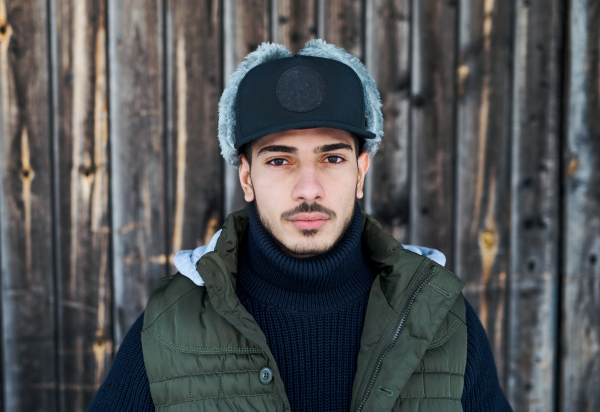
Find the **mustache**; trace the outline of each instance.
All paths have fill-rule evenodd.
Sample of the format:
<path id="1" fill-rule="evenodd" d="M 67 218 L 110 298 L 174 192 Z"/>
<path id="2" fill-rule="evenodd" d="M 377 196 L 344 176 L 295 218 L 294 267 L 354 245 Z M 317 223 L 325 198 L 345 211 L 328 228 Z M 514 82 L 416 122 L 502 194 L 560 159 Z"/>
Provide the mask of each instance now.
<path id="1" fill-rule="evenodd" d="M 280 218 L 283 220 L 288 220 L 300 213 L 304 213 L 317 212 L 322 213 L 326 215 L 330 218 L 336 218 L 336 213 L 332 210 L 325 207 L 317 203 L 308 204 L 306 201 L 302 203 L 293 209 L 282 213 Z"/>

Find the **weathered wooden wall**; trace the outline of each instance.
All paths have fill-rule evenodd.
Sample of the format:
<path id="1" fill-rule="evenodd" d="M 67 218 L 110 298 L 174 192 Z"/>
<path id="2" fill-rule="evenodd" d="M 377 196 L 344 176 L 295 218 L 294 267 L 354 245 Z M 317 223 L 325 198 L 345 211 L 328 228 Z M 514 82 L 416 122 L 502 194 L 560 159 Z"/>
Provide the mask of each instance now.
<path id="1" fill-rule="evenodd" d="M 600 2 L 591 0 L 96 0 L 0 0 L 0 335 L 2 351 L 0 404 L 5 411 L 84 411 L 106 375 L 124 334 L 141 312 L 156 280 L 175 271 L 172 261 L 175 252 L 205 244 L 230 212 L 244 206 L 235 170 L 222 162 L 216 137 L 218 100 L 227 77 L 244 57 L 264 41 L 280 42 L 296 53 L 310 38 L 321 37 L 359 56 L 377 80 L 383 103 L 385 138 L 368 174 L 364 208 L 400 241 L 438 248 L 448 256 L 448 266 L 466 281 L 465 294 L 478 313 L 490 338 L 503 388 L 516 411 L 600 411 L 600 43 Z"/>

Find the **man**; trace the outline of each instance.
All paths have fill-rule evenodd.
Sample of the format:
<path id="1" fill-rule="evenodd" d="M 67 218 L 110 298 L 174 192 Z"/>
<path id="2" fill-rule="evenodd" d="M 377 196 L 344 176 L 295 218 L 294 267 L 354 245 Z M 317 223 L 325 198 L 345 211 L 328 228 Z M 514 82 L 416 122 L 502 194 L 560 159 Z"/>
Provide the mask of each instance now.
<path id="1" fill-rule="evenodd" d="M 160 282 L 150 298 L 145 312 L 127 334 L 106 380 L 89 410 L 147 410 L 190 411 L 194 410 L 327 411 L 511 411 L 499 385 L 488 339 L 475 313 L 462 295 L 463 281 L 443 267 L 445 259 L 438 251 L 400 245 L 372 218 L 361 211 L 356 199 L 362 198 L 364 179 L 383 133 L 379 96 L 372 78 L 357 58 L 334 46 L 315 39 L 294 57 L 281 45 L 264 44 L 249 56 L 230 78 L 219 105 L 219 137 L 224 159 L 237 166 L 248 209 L 230 215 L 208 246 L 178 253 L 175 260 L 179 273 Z"/>

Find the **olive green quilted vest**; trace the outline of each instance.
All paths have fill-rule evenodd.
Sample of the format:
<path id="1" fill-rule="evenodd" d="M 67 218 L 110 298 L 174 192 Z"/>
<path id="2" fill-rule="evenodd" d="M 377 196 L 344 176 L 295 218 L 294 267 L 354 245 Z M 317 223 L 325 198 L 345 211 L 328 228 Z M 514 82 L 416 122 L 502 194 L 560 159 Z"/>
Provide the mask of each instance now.
<path id="1" fill-rule="evenodd" d="M 229 215 L 214 251 L 207 253 L 197 262 L 197 269 L 206 285 L 198 286 L 181 274 L 162 279 L 151 295 L 145 313 L 142 335 L 143 354 L 152 396 L 157 412 L 226 411 L 289 411 L 290 407 L 278 369 L 263 333 L 253 318 L 240 303 L 235 292 L 238 242 L 248 228 L 247 210 Z M 404 249 L 373 219 L 364 213 L 362 242 L 378 272 L 370 293 L 352 395 L 351 411 L 462 411 L 461 400 L 466 362 L 467 338 L 464 301 L 461 292 L 464 284 L 457 276 L 431 260 Z"/>

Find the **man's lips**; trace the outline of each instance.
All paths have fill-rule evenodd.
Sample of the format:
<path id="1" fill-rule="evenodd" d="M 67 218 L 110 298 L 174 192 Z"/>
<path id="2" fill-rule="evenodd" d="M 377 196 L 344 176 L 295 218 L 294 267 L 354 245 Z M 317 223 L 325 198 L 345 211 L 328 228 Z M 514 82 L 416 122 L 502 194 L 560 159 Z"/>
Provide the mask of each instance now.
<path id="1" fill-rule="evenodd" d="M 321 227 L 326 224 L 329 218 L 327 215 L 320 213 L 301 213 L 293 216 L 290 220 L 293 225 L 300 229 L 305 230 L 317 229 Z"/>

